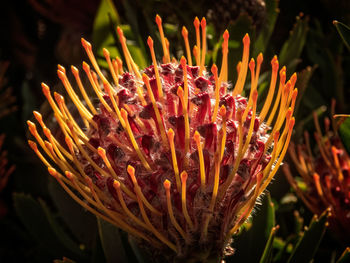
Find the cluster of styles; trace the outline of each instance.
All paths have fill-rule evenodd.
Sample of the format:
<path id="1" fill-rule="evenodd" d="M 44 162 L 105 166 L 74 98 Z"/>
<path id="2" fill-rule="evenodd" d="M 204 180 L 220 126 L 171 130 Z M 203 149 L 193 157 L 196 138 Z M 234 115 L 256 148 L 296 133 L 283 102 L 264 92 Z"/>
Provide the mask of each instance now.
<path id="1" fill-rule="evenodd" d="M 295 73 L 287 82 L 285 66 L 280 69 L 276 55 L 271 61 L 272 69 L 270 86 L 263 107 L 258 110 L 258 79 L 263 58 L 261 53 L 256 60 L 249 60 L 250 39 L 248 35 L 244 35 L 242 61 L 237 64 L 237 80 L 234 86 L 228 83 L 228 30 L 223 35 L 221 71 L 214 64 L 209 72 L 205 65 L 207 45 L 206 40 L 206 20 L 195 18 L 196 44 L 193 49 L 194 64 L 192 59 L 187 29 L 183 26 L 182 33 L 184 40 L 186 57 L 180 59 L 170 58 L 169 43 L 164 34 L 161 17 L 156 17 L 163 50 L 162 64 L 157 62 L 151 37 L 147 40 L 153 64 L 141 71 L 130 55 L 122 29 L 116 28 L 123 51 L 127 72 L 120 58 L 110 58 L 109 52 L 104 48 L 104 55 L 109 67 L 109 76 L 104 74 L 97 63 L 90 44 L 82 38 L 82 44 L 92 64 L 92 68 L 84 61 L 82 67 L 99 102 L 95 105 L 87 94 L 77 67 L 71 67 L 75 80 L 74 84 L 69 81 L 64 67 L 59 65 L 57 72 L 71 100 L 80 114 L 80 118 L 74 118 L 62 95 L 55 93 L 51 95 L 50 88 L 42 83 L 43 92 L 52 108 L 56 120 L 65 138 L 61 140 L 47 128 L 40 113 L 33 112 L 43 131 L 41 136 L 34 122 L 28 121 L 29 130 L 41 147 L 29 139 L 29 144 L 48 169 L 50 173 L 73 199 L 91 212 L 132 235 L 140 244 L 168 258 L 176 259 L 197 257 L 200 262 L 210 258 L 222 258 L 227 251 L 232 236 L 247 219 L 254 207 L 255 203 L 277 171 L 287 151 L 294 123 L 293 111 L 297 94 Z M 244 98 L 241 94 L 245 85 L 250 87 L 249 98 Z M 83 101 L 79 96 L 73 86 L 79 88 Z M 250 70 L 250 78 L 250 83 L 247 76 Z"/>

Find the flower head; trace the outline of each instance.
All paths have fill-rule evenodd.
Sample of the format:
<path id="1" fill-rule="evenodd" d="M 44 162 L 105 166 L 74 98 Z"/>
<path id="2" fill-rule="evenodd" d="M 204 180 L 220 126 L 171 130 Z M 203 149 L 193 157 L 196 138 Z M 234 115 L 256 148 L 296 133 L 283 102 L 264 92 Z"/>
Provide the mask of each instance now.
<path id="1" fill-rule="evenodd" d="M 325 131 L 323 135 L 316 113 L 313 114 L 316 130 L 314 134 L 317 145 L 315 152 L 311 150 L 309 135 L 306 131 L 304 134 L 305 138 L 305 144 L 298 145 L 291 143 L 288 152 L 300 177 L 293 177 L 290 169 L 288 165 L 284 165 L 283 169 L 286 176 L 291 185 L 307 207 L 314 213 L 319 215 L 328 208 L 330 208 L 331 214 L 330 221 L 332 229 L 341 236 L 348 238 L 350 233 L 350 158 L 337 133 L 337 124 L 334 119 L 332 123 L 333 131 L 330 129 L 331 121 L 326 117 L 324 121 Z M 332 112 L 334 112 L 335 100 L 332 103 Z"/>
<path id="2" fill-rule="evenodd" d="M 257 66 L 252 58 L 249 63 L 249 35 L 244 36 L 242 61 L 238 65 L 238 78 L 233 88 L 228 81 L 228 30 L 223 35 L 223 57 L 220 72 L 215 64 L 209 73 L 205 66 L 206 48 L 206 19 L 194 21 L 197 36 L 192 59 L 187 30 L 184 26 L 182 32 L 185 43 L 187 58 L 183 57 L 178 61 L 170 57 L 169 44 L 164 35 L 161 18 L 157 15 L 156 19 L 163 49 L 163 64 L 157 63 L 152 38 L 147 40 L 153 64 L 141 72 L 128 51 L 122 29 L 117 29 L 124 55 L 127 72 L 119 58 L 111 59 L 108 51 L 104 48 L 104 54 L 109 67 L 110 78 L 106 76 L 99 67 L 93 54 L 91 44 L 81 39 L 93 68 L 83 61 L 83 69 L 99 101 L 95 105 L 87 95 L 76 66 L 71 69 L 84 100 L 80 99 L 66 75 L 66 71 L 62 66 L 58 66 L 58 75 L 81 116 L 81 125 L 68 108 L 62 95 L 54 92 L 54 99 L 47 84 L 42 84 L 43 92 L 52 108 L 56 119 L 65 137 L 65 142 L 60 142 L 45 125 L 40 113 L 33 112 L 47 139 L 42 138 L 33 122 L 28 121 L 29 129 L 43 150 L 39 150 L 35 142 L 28 141 L 32 148 L 69 195 L 88 210 L 129 233 L 139 240 L 170 258 L 196 257 L 202 261 L 209 257 L 221 257 L 231 237 L 251 213 L 256 201 L 273 177 L 282 161 L 287 149 L 294 123 L 293 112 L 297 91 L 294 87 L 296 80 L 296 73 L 286 83 L 286 67 L 281 68 L 277 95 L 273 101 L 278 74 L 278 57 L 273 57 L 271 82 L 267 97 L 259 116 L 257 106 L 258 94 L 257 89 L 260 69 L 263 59 L 261 53 L 257 58 Z M 240 95 L 246 82 L 248 71 L 251 77 L 249 99 Z"/>

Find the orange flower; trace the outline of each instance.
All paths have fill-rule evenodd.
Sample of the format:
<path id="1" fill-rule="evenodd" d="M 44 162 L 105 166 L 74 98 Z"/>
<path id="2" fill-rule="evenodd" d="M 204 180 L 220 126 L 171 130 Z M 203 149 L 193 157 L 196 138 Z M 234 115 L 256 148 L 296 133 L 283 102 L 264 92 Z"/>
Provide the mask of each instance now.
<path id="1" fill-rule="evenodd" d="M 258 198 L 274 176 L 286 153 L 294 123 L 293 113 L 297 91 L 294 87 L 296 80 L 296 73 L 286 83 L 286 67 L 281 68 L 277 94 L 274 100 L 279 65 L 276 55 L 272 60 L 272 73 L 270 86 L 266 100 L 259 114 L 257 107 L 258 94 L 257 89 L 260 70 L 263 59 L 261 53 L 257 58 L 257 65 L 254 59 L 249 60 L 250 39 L 247 34 L 243 39 L 243 51 L 242 60 L 238 65 L 238 78 L 233 88 L 228 81 L 228 30 L 223 35 L 223 57 L 220 72 L 215 64 L 209 73 L 205 67 L 206 49 L 206 20 L 195 18 L 196 44 L 193 49 L 194 62 L 192 58 L 187 29 L 183 27 L 182 33 L 185 43 L 187 58 L 183 57 L 179 61 L 170 57 L 169 44 L 164 35 L 161 18 L 157 15 L 156 19 L 163 49 L 163 64 L 157 63 L 152 38 L 147 39 L 153 64 L 141 71 L 131 56 L 122 29 L 117 29 L 125 60 L 127 72 L 119 58 L 111 59 L 108 51 L 104 48 L 104 54 L 109 67 L 110 78 L 103 74 L 96 61 L 91 44 L 82 38 L 82 42 L 93 68 L 83 61 L 83 69 L 99 101 L 96 105 L 87 95 L 76 66 L 71 69 L 84 101 L 80 99 L 67 77 L 65 68 L 58 66 L 58 75 L 81 116 L 81 120 L 74 118 L 62 95 L 54 92 L 54 99 L 47 84 L 42 84 L 43 92 L 52 108 L 56 119 L 65 137 L 65 143 L 54 137 L 43 121 L 40 112 L 33 113 L 42 128 L 47 140 L 41 137 L 34 123 L 28 121 L 29 129 L 40 145 L 40 151 L 34 141 L 28 141 L 31 147 L 70 196 L 88 210 L 107 221 L 126 231 L 167 258 L 178 258 L 197 257 L 199 261 L 212 257 L 221 257 L 232 236 L 249 216 Z M 241 96 L 249 70 L 251 78 L 249 99 Z"/>

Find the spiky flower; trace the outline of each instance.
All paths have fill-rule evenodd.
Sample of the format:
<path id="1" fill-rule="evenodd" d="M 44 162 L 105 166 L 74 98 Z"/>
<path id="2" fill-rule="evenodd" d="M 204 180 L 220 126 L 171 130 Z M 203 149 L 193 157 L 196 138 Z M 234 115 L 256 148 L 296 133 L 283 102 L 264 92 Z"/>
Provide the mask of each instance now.
<path id="1" fill-rule="evenodd" d="M 330 208 L 331 214 L 330 220 L 331 228 L 341 237 L 345 237 L 349 242 L 350 230 L 350 158 L 337 133 L 337 124 L 334 119 L 332 120 L 333 132 L 330 128 L 331 122 L 327 117 L 324 121 L 325 131 L 323 135 L 316 113 L 313 113 L 316 130 L 314 134 L 317 145 L 314 155 L 311 149 L 309 135 L 306 131 L 304 134 L 305 140 L 305 144 L 299 145 L 292 143 L 289 148 L 289 154 L 299 175 L 294 177 L 288 165 L 284 165 L 283 169 L 287 179 L 298 195 L 311 212 L 320 215 L 325 209 Z M 334 112 L 335 101 L 333 101 L 332 106 Z"/>
<path id="2" fill-rule="evenodd" d="M 231 238 L 250 214 L 258 198 L 274 176 L 286 153 L 294 123 L 293 112 L 297 91 L 294 87 L 296 80 L 295 73 L 286 83 L 286 70 L 284 66 L 280 71 L 279 87 L 274 100 L 279 64 L 276 56 L 272 60 L 271 82 L 266 100 L 258 116 L 257 111 L 257 88 L 263 54 L 258 55 L 256 68 L 254 59 L 249 60 L 249 35 L 244 36 L 242 61 L 238 65 L 237 82 L 233 88 L 227 81 L 228 63 L 228 31 L 223 34 L 223 58 L 220 72 L 215 64 L 209 73 L 205 67 L 206 49 L 206 20 L 195 18 L 196 44 L 193 50 L 196 65 L 193 64 L 186 27 L 182 29 L 187 55 L 179 60 L 170 59 L 169 44 L 164 36 L 161 19 L 158 15 L 156 19 L 163 48 L 163 64 L 157 63 L 151 37 L 147 40 L 153 64 L 141 72 L 128 51 L 125 37 L 121 29 L 117 28 L 128 71 L 124 71 L 120 58 L 111 59 L 108 50 L 103 51 L 109 66 L 110 80 L 100 69 L 93 54 L 91 44 L 82 38 L 82 42 L 93 68 L 83 61 L 83 69 L 99 101 L 96 105 L 87 95 L 76 66 L 71 69 L 85 102 L 80 99 L 62 66 L 58 66 L 58 75 L 81 116 L 82 122 L 74 118 L 62 95 L 54 92 L 54 99 L 47 84 L 42 84 L 43 92 L 52 108 L 57 122 L 65 137 L 65 143 L 56 138 L 46 126 L 40 113 L 34 112 L 35 117 L 42 128 L 47 140 L 40 136 L 35 124 L 28 120 L 29 129 L 39 144 L 42 150 L 32 140 L 28 143 L 69 195 L 89 211 L 131 234 L 145 247 L 170 260 L 191 258 L 198 262 L 221 258 Z M 241 96 L 249 69 L 251 78 L 249 99 Z"/>

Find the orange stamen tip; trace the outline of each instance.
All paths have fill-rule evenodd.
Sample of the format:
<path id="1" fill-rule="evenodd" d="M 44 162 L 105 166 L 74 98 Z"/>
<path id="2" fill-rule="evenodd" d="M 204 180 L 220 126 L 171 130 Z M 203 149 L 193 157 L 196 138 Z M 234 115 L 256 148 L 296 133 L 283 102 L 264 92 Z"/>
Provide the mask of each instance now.
<path id="1" fill-rule="evenodd" d="M 90 71 L 90 67 L 89 64 L 84 61 L 83 61 L 82 65 L 84 70 L 86 71 Z"/>
<path id="2" fill-rule="evenodd" d="M 195 131 L 194 136 L 193 135 L 194 140 L 198 143 L 200 140 L 200 133 L 197 131 Z"/>
<path id="3" fill-rule="evenodd" d="M 237 65 L 236 70 L 239 72 L 241 68 L 242 64 L 242 63 L 240 60 Z"/>
<path id="4" fill-rule="evenodd" d="M 244 46 L 245 45 L 249 45 L 250 43 L 250 38 L 248 34 L 249 33 L 246 33 L 243 39 Z"/>
<path id="5" fill-rule="evenodd" d="M 98 150 L 98 154 L 102 157 L 103 155 L 103 158 L 106 154 L 106 152 L 104 148 L 100 147 L 98 147 L 97 152 Z"/>
<path id="6" fill-rule="evenodd" d="M 195 28 L 199 28 L 200 23 L 198 17 L 195 17 L 194 22 L 194 24 Z"/>
<path id="7" fill-rule="evenodd" d="M 183 97 L 183 90 L 181 86 L 179 86 L 177 90 L 177 94 L 180 98 Z"/>
<path id="8" fill-rule="evenodd" d="M 142 75 L 142 79 L 145 84 L 148 85 L 149 81 L 149 77 L 144 73 Z"/>
<path id="9" fill-rule="evenodd" d="M 274 135 L 274 140 L 277 141 L 278 141 L 280 135 L 280 131 L 278 129 L 277 132 L 276 130 L 274 134 L 273 137 Z"/>
<path id="10" fill-rule="evenodd" d="M 173 140 L 174 136 L 174 132 L 172 128 L 170 128 L 167 132 L 167 134 L 170 140 Z"/>
<path id="11" fill-rule="evenodd" d="M 157 24 L 158 25 L 159 25 L 163 22 L 162 21 L 161 17 L 157 14 L 155 18 L 155 20 Z"/>
<path id="12" fill-rule="evenodd" d="M 58 77 L 62 80 L 65 79 L 65 73 L 59 69 L 58 68 L 57 73 Z"/>
<path id="13" fill-rule="evenodd" d="M 103 53 L 105 57 L 109 57 L 110 55 L 109 51 L 105 48 L 103 48 Z"/>
<path id="14" fill-rule="evenodd" d="M 49 93 L 50 93 L 50 89 L 49 86 L 42 82 L 41 84 L 43 93 L 46 95 Z"/>
<path id="15" fill-rule="evenodd" d="M 122 41 L 124 36 L 123 31 L 118 25 L 117 30 L 117 32 L 121 41 Z"/>
<path id="16" fill-rule="evenodd" d="M 130 176 L 135 176 L 135 168 L 133 166 L 129 165 L 128 164 L 127 171 L 128 172 Z"/>
<path id="17" fill-rule="evenodd" d="M 163 184 L 165 189 L 168 190 L 169 190 L 171 186 L 171 182 L 167 179 L 166 179 Z"/>
<path id="18" fill-rule="evenodd" d="M 271 63 L 273 71 L 277 71 L 279 67 L 279 63 L 276 56 L 272 59 Z"/>
<path id="19" fill-rule="evenodd" d="M 280 81 L 281 83 L 285 83 L 286 79 L 286 72 L 284 71 L 282 72 L 280 72 Z"/>
<path id="20" fill-rule="evenodd" d="M 121 115 L 125 122 L 126 120 L 127 122 L 127 118 L 128 114 L 126 110 L 122 108 L 120 111 Z"/>
<path id="21" fill-rule="evenodd" d="M 297 97 L 298 93 L 298 89 L 296 88 L 293 90 L 292 99 L 295 99 Z"/>
<path id="22" fill-rule="evenodd" d="M 71 172 L 67 171 L 65 173 L 66 177 L 70 180 L 73 180 L 74 178 L 74 176 Z"/>
<path id="23" fill-rule="evenodd" d="M 249 63 L 249 68 L 251 71 L 254 70 L 255 66 L 255 62 L 254 58 L 251 58 L 250 62 Z"/>
<path id="24" fill-rule="evenodd" d="M 201 21 L 201 26 L 202 28 L 206 27 L 206 19 L 203 17 Z"/>
<path id="25" fill-rule="evenodd" d="M 115 189 L 119 189 L 120 187 L 120 182 L 119 182 L 116 180 L 113 181 L 113 186 Z"/>
<path id="26" fill-rule="evenodd" d="M 263 59 L 263 54 L 261 53 L 260 52 L 257 58 L 257 63 L 260 64 L 262 63 Z"/>
<path id="27" fill-rule="evenodd" d="M 58 64 L 57 66 L 59 70 L 60 70 L 64 73 L 66 73 L 66 71 L 64 67 L 62 65 Z"/>
<path id="28" fill-rule="evenodd" d="M 33 111 L 33 114 L 38 121 L 41 120 L 42 120 L 42 115 L 37 111 Z"/>
<path id="29" fill-rule="evenodd" d="M 186 66 L 187 61 L 185 57 L 183 55 L 180 60 L 180 62 L 183 67 Z"/>
<path id="30" fill-rule="evenodd" d="M 27 123 L 28 126 L 30 131 L 31 131 L 31 132 L 36 130 L 36 125 L 32 122 L 28 120 Z"/>
<path id="31" fill-rule="evenodd" d="M 72 65 L 71 68 L 72 73 L 76 76 L 79 72 L 79 71 L 76 67 Z"/>
<path id="32" fill-rule="evenodd" d="M 93 48 L 92 47 L 90 43 L 83 38 L 81 38 L 81 42 L 84 48 L 89 49 Z"/>
<path id="33" fill-rule="evenodd" d="M 290 79 L 292 83 L 293 87 L 294 86 L 297 80 L 297 73 L 294 73 L 291 77 L 291 79 Z"/>
<path id="34" fill-rule="evenodd" d="M 51 175 L 55 177 L 57 177 L 57 172 L 54 168 L 50 167 L 48 167 L 48 171 L 50 174 Z"/>
<path id="35" fill-rule="evenodd" d="M 153 46 L 153 39 L 149 36 L 147 40 L 147 43 L 150 48 L 154 47 Z"/>
<path id="36" fill-rule="evenodd" d="M 36 143 L 34 141 L 28 140 L 28 143 L 32 150 L 37 151 L 38 150 L 37 147 Z"/>
<path id="37" fill-rule="evenodd" d="M 226 108 L 223 104 L 220 108 L 219 112 L 220 116 L 224 117 L 225 115 L 226 117 Z"/>
<path id="38" fill-rule="evenodd" d="M 226 29 L 223 34 L 224 41 L 227 41 L 229 38 L 229 33 L 227 29 Z"/>
<path id="39" fill-rule="evenodd" d="M 183 171 L 180 176 L 181 177 L 181 181 L 184 182 L 187 180 L 188 176 L 187 172 L 185 171 Z"/>
<path id="40" fill-rule="evenodd" d="M 294 126 L 295 122 L 295 118 L 294 117 L 290 120 L 289 125 L 289 129 L 292 130 Z"/>
<path id="41" fill-rule="evenodd" d="M 63 103 L 64 101 L 64 97 L 60 94 L 56 92 L 54 92 L 54 96 L 56 101 L 58 102 L 56 103 Z"/>
<path id="42" fill-rule="evenodd" d="M 184 25 L 182 28 L 182 34 L 184 38 L 187 38 L 188 36 L 188 31 Z"/>
<path id="43" fill-rule="evenodd" d="M 217 74 L 218 70 L 217 66 L 215 65 L 217 64 L 213 64 L 211 68 L 211 71 L 214 75 Z"/>

